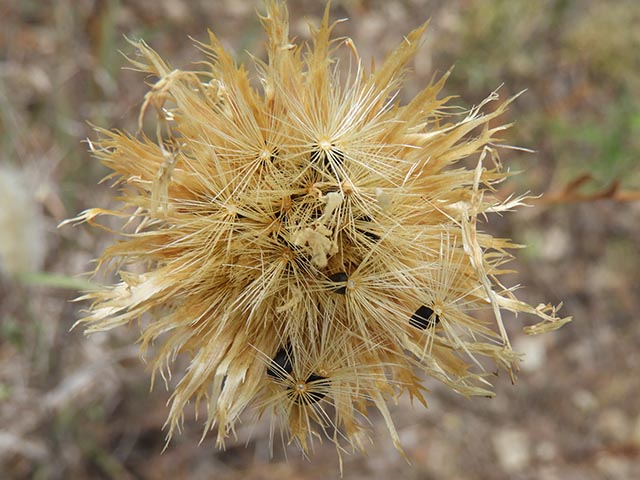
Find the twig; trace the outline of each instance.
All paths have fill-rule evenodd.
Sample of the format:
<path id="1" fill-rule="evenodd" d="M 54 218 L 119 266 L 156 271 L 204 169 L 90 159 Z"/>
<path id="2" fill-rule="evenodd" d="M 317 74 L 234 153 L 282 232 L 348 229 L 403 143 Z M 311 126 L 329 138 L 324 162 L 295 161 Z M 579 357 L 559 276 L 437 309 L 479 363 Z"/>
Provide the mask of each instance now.
<path id="1" fill-rule="evenodd" d="M 559 204 L 566 204 L 588 202 L 603 200 L 612 200 L 616 202 L 627 202 L 640 201 L 640 191 L 626 190 L 620 189 L 620 181 L 616 179 L 607 186 L 600 190 L 590 193 L 583 193 L 578 190 L 585 185 L 595 180 L 593 176 L 589 173 L 583 173 L 571 181 L 564 187 L 557 191 L 548 193 L 542 196 L 528 199 L 527 203 L 531 205 L 540 206 Z M 501 198 L 505 192 L 501 192 Z"/>

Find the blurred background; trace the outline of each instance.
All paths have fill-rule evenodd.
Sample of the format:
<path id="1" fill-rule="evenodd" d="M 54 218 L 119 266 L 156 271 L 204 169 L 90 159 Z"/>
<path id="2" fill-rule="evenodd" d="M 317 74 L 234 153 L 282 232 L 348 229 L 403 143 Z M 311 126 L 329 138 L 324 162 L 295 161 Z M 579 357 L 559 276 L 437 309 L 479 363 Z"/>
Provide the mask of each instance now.
<path id="1" fill-rule="evenodd" d="M 336 28 L 336 34 L 352 36 L 364 60 L 381 59 L 411 30 L 430 17 L 432 21 L 402 98 L 408 99 L 433 77 L 455 66 L 444 93 L 460 96 L 451 103 L 470 108 L 499 86 L 503 99 L 526 89 L 503 120 L 516 123 L 504 136 L 506 143 L 532 149 L 534 153 L 502 149 L 502 160 L 510 169 L 524 172 L 501 187 L 501 196 L 516 192 L 547 193 L 528 208 L 492 220 L 485 228 L 529 246 L 519 253 L 511 283 L 525 285 L 519 296 L 533 304 L 565 301 L 562 313 L 576 320 L 555 333 L 531 338 L 520 333 L 528 318 L 510 319 L 509 326 L 515 348 L 526 355 L 515 387 L 504 374 L 495 378 L 496 398 L 467 400 L 427 379 L 429 407 L 411 406 L 405 398 L 392 411 L 411 466 L 395 451 L 380 417 L 371 416 L 374 441 L 368 454 L 344 457 L 345 479 L 640 479 L 640 57 L 640 4 L 635 0 L 392 0 L 333 0 L 332 19 L 349 18 Z M 87 282 L 81 275 L 113 237 L 85 226 L 56 228 L 59 222 L 91 206 L 107 206 L 113 202 L 108 186 L 97 183 L 108 171 L 88 155 L 85 139 L 92 138 L 91 124 L 134 131 L 146 87 L 143 75 L 127 70 L 123 54 L 135 54 L 124 37 L 144 39 L 175 67 L 190 68 L 199 57 L 193 39 L 204 40 L 210 27 L 241 62 L 264 54 L 262 33 L 255 11 L 261 3 L 251 0 L 3 0 L 0 4 L 0 479 L 320 479 L 340 477 L 339 465 L 332 445 L 318 443 L 310 460 L 276 442 L 270 460 L 268 422 L 246 418 L 224 452 L 216 449 L 210 436 L 198 445 L 202 428 L 188 410 L 184 429 L 163 454 L 167 393 L 161 384 L 149 393 L 150 373 L 138 356 L 135 327 L 84 338 L 82 331 L 69 331 L 84 304 L 70 302 Z M 320 21 L 323 1 L 289 0 L 292 31 L 301 41 L 308 38 L 307 23 Z"/>

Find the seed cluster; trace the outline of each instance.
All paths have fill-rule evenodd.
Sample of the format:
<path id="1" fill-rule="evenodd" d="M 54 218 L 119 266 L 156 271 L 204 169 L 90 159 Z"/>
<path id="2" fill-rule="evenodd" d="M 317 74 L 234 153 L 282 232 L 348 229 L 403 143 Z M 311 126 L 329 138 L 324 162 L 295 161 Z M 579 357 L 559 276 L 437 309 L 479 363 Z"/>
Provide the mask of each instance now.
<path id="1" fill-rule="evenodd" d="M 307 452 L 310 441 L 324 437 L 337 444 L 339 454 L 347 445 L 364 451 L 367 432 L 367 410 L 373 406 L 381 412 L 396 447 L 401 447 L 386 403 L 406 392 L 423 402 L 424 378 L 441 381 L 463 395 L 492 395 L 478 358 L 488 357 L 513 374 L 518 358 L 509 345 L 501 311 L 528 312 L 542 318 L 537 330 L 550 330 L 569 320 L 557 318 L 553 306 L 532 307 L 516 299 L 512 290 L 500 282 L 512 243 L 477 230 L 478 218 L 520 205 L 521 197 L 504 202 L 494 198 L 495 185 L 505 178 L 493 144 L 503 127 L 490 125 L 510 102 L 497 103 L 488 114 L 481 113 L 486 103 L 499 101 L 496 93 L 461 117 L 447 115 L 446 99 L 437 98 L 446 76 L 430 85 L 405 106 L 396 101 L 406 63 L 415 51 L 425 27 L 410 33 L 380 67 L 367 73 L 350 40 L 332 41 L 328 9 L 320 27 L 312 30 L 312 45 L 296 45 L 289 39 L 286 7 L 269 0 L 262 21 L 267 34 L 267 62 L 256 61 L 262 90 L 252 88 L 245 68 L 238 66 L 211 33 L 209 44 L 200 44 L 209 61 L 207 71 L 190 72 L 173 69 L 143 42 L 135 43 L 146 61 L 133 61 L 135 68 L 159 77 L 144 101 L 140 119 L 156 111 L 157 139 L 98 129 L 101 138 L 93 144 L 93 154 L 114 171 L 123 204 L 119 210 L 90 209 L 77 218 L 91 222 L 101 215 L 124 217 L 123 240 L 106 249 L 98 268 L 116 267 L 121 281 L 85 295 L 94 302 L 83 322 L 91 332 L 142 320 L 142 352 L 155 345 L 152 365 L 166 378 L 177 355 L 186 356 L 191 363 L 172 393 L 168 437 L 180 428 L 187 403 L 205 403 L 208 413 L 205 430 L 217 428 L 217 442 L 222 444 L 248 405 L 259 415 L 269 411 L 289 438 Z M 351 56 L 349 74 L 342 77 L 335 58 L 340 46 Z M 476 166 L 470 169 L 460 161 L 471 158 Z"/>

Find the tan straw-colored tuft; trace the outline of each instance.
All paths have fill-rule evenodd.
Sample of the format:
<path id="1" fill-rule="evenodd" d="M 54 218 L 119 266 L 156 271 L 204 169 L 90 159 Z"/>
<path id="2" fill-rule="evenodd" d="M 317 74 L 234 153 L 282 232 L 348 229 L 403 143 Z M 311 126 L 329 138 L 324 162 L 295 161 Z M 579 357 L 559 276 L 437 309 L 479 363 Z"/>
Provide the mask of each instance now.
<path id="1" fill-rule="evenodd" d="M 322 438 L 335 442 L 338 452 L 367 449 L 367 408 L 378 408 L 399 451 L 400 443 L 387 405 L 405 392 L 425 403 L 423 381 L 430 376 L 464 395 L 493 395 L 481 360 L 487 357 L 514 376 L 519 356 L 511 350 L 501 312 L 526 312 L 541 319 L 528 333 L 546 332 L 568 322 L 551 306 L 532 307 L 516 299 L 513 289 L 500 283 L 514 243 L 480 231 L 477 220 L 522 205 L 523 197 L 500 201 L 494 194 L 495 186 L 507 177 L 495 152 L 496 136 L 508 126 L 495 123 L 512 100 L 501 101 L 495 92 L 465 115 L 452 116 L 446 100 L 438 97 L 446 76 L 432 83 L 404 106 L 396 100 L 409 61 L 426 27 L 410 32 L 380 66 L 367 71 L 349 39 L 332 40 L 328 9 L 310 44 L 297 44 L 289 37 L 287 9 L 281 2 L 267 1 L 262 23 L 266 32 L 268 60 L 257 63 L 260 89 L 253 87 L 244 66 L 238 65 L 212 33 L 207 44 L 198 45 L 207 57 L 203 71 L 174 70 L 143 42 L 134 43 L 146 61 L 133 61 L 134 68 L 158 78 L 144 99 L 139 120 L 156 115 L 156 137 L 98 129 L 99 139 L 91 144 L 94 156 L 112 170 L 122 207 L 116 209 L 92 208 L 72 220 L 96 224 L 103 215 L 121 218 L 120 240 L 105 250 L 98 261 L 100 271 L 115 267 L 121 280 L 84 295 L 92 305 L 79 323 L 91 333 L 140 322 L 142 352 L 153 351 L 153 369 L 166 378 L 178 354 L 191 361 L 172 393 L 167 424 L 169 438 L 180 429 L 186 405 L 206 404 L 205 432 L 213 430 L 221 447 L 247 407 L 260 416 L 269 413 L 288 439 L 307 451 Z M 334 58 L 340 48 L 352 58 L 350 68 L 340 69 Z"/>

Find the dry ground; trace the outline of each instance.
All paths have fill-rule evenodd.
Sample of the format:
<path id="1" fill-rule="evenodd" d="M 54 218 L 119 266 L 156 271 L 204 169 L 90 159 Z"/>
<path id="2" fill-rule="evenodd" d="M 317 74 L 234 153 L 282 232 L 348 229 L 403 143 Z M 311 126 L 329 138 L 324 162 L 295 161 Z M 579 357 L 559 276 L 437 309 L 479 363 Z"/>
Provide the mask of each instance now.
<path id="1" fill-rule="evenodd" d="M 380 418 L 373 418 L 375 441 L 367 457 L 356 455 L 345 458 L 344 478 L 471 479 L 640 479 L 640 202 L 633 199 L 640 187 L 640 5 L 635 1 L 527 0 L 335 0 L 333 18 L 349 17 L 337 34 L 352 36 L 363 57 L 382 58 L 408 31 L 431 16 L 429 35 L 415 62 L 406 95 L 455 64 L 446 92 L 461 95 L 456 103 L 469 107 L 501 84 L 504 96 L 528 89 L 508 114 L 517 124 L 508 134 L 508 142 L 537 150 L 534 155 L 505 150 L 502 160 L 525 173 L 506 185 L 504 191 L 550 192 L 532 207 L 494 220 L 488 228 L 530 246 L 520 253 L 513 282 L 527 285 L 520 293 L 533 303 L 565 301 L 564 311 L 576 320 L 554 334 L 528 339 L 519 333 L 524 318 L 509 321 L 515 346 L 527 355 L 516 386 L 503 377 L 495 378 L 497 398 L 467 400 L 430 381 L 429 410 L 403 402 L 392 408 L 411 466 L 394 451 Z M 133 129 L 146 87 L 140 75 L 121 69 L 126 63 L 117 50 L 133 53 L 123 36 L 144 38 L 176 66 L 185 66 L 198 57 L 188 36 L 203 39 L 211 27 L 240 60 L 248 60 L 247 50 L 261 54 L 261 31 L 254 12 L 258 2 L 223 0 L 5 0 L 0 3 L 0 168 L 20 171 L 28 187 L 21 189 L 14 172 L 0 183 L 0 210 L 14 214 L 0 230 L 0 248 L 27 231 L 12 261 L 23 259 L 37 273 L 0 276 L 0 479 L 74 479 L 97 478 L 192 479 L 321 479 L 338 477 L 339 469 L 332 446 L 319 444 L 309 460 L 276 444 L 273 460 L 269 459 L 267 424 L 247 419 L 225 452 L 218 452 L 209 437 L 199 446 L 200 426 L 189 416 L 184 433 L 162 454 L 167 392 L 160 387 L 149 393 L 149 375 L 136 353 L 134 330 L 122 330 L 85 339 L 80 331 L 68 331 L 82 305 L 70 302 L 80 281 L 74 279 L 111 239 L 86 227 L 55 229 L 58 222 L 89 206 L 109 204 L 110 191 L 96 183 L 107 171 L 88 156 L 82 140 L 93 135 L 88 124 Z M 306 21 L 318 19 L 323 7 L 319 1 L 290 0 L 293 29 L 300 38 L 307 38 Z M 584 182 L 572 188 L 571 181 L 585 174 Z"/>

